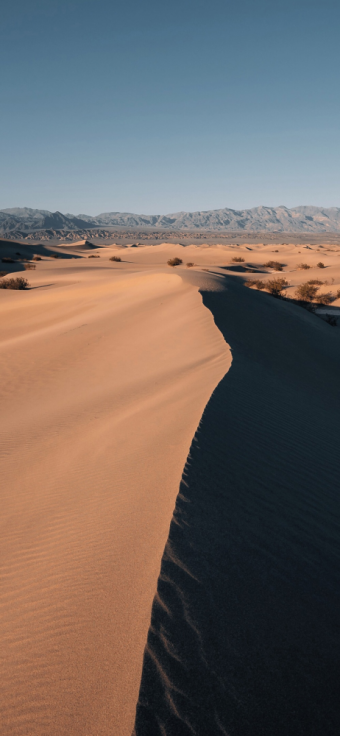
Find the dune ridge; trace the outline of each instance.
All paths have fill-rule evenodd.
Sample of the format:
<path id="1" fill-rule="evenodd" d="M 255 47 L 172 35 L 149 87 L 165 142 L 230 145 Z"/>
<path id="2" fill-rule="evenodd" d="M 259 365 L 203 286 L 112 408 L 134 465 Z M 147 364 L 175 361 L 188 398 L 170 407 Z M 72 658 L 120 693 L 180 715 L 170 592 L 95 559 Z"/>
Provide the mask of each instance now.
<path id="1" fill-rule="evenodd" d="M 29 292 L 1 292 L 0 365 L 2 504 L 0 541 L 1 577 L 0 622 L 2 640 L 0 671 L 2 690 L 0 729 L 3 736 L 81 736 L 131 733 L 152 601 L 185 458 L 202 411 L 214 386 L 229 366 L 228 350 L 197 290 L 173 272 L 125 266 L 130 272 L 94 267 L 91 260 L 59 263 L 44 261 L 29 275 L 32 288 Z"/>
<path id="2" fill-rule="evenodd" d="M 209 734 L 239 736 L 336 735 L 340 726 L 337 643 L 340 618 L 339 596 L 340 568 L 339 525 L 339 390 L 340 346 L 338 332 L 297 307 L 245 290 L 235 278 L 226 277 L 225 292 L 203 292 L 203 299 L 232 350 L 233 364 L 210 398 L 193 441 L 182 478 L 170 532 L 164 552 L 145 653 L 133 736 L 205 736 Z"/>

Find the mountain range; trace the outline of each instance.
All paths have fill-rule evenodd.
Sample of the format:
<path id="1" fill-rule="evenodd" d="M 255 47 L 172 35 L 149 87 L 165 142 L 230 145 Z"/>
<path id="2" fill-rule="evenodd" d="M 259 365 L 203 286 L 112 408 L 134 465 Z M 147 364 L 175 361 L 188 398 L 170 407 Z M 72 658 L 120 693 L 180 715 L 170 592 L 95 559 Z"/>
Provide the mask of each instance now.
<path id="1" fill-rule="evenodd" d="M 164 215 L 144 215 L 116 212 L 103 213 L 93 217 L 85 214 L 74 215 L 29 208 L 12 208 L 0 210 L 0 234 L 11 238 L 18 234 L 50 229 L 68 231 L 100 227 L 111 228 L 156 228 L 182 230 L 238 231 L 293 232 L 319 233 L 324 232 L 340 232 L 340 208 L 327 208 L 312 206 L 301 206 L 290 209 L 284 206 L 274 207 L 259 206 L 251 209 L 237 210 L 226 208 L 214 210 L 191 212 L 181 212 Z"/>

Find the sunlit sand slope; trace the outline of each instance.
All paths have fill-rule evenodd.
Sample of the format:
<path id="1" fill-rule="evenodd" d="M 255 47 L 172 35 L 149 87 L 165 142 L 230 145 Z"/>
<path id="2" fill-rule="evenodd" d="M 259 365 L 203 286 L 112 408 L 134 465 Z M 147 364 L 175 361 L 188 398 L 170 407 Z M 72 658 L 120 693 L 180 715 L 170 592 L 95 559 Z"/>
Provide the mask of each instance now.
<path id="1" fill-rule="evenodd" d="M 151 606 L 182 471 L 193 434 L 210 394 L 230 364 L 228 349 L 198 291 L 172 272 L 133 274 L 91 267 L 91 262 L 70 261 L 59 263 L 44 262 L 28 276 L 33 288 L 26 292 L 1 291 L 0 361 L 1 445 L 1 514 L 0 537 L 1 582 L 0 623 L 2 639 L 0 673 L 2 695 L 0 719 L 1 736 L 128 736 L 132 731 Z"/>
<path id="2" fill-rule="evenodd" d="M 234 363 L 209 400 L 190 450 L 163 559 L 145 655 L 135 730 L 136 736 L 299 736 L 334 736 L 340 732 L 338 637 L 340 618 L 339 481 L 340 347 L 339 332 L 300 308 L 246 289 L 229 277 L 226 292 L 203 294 L 203 299 L 232 350 Z"/>

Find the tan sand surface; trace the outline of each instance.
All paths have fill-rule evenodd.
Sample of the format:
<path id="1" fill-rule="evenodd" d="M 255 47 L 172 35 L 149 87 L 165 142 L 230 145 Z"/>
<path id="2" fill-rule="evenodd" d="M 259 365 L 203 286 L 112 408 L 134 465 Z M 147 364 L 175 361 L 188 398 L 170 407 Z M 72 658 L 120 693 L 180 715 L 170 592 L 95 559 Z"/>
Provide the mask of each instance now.
<path id="1" fill-rule="evenodd" d="M 5 736 L 131 734 L 151 606 L 181 474 L 192 437 L 208 398 L 230 363 L 228 350 L 197 290 L 173 272 L 122 273 L 113 268 L 94 268 L 92 260 L 52 262 L 48 259 L 27 275 L 33 288 L 28 292 L 0 291 L 1 327 L 1 474 L 2 478 L 0 550 L 1 568 L 1 733 Z"/>
<path id="2" fill-rule="evenodd" d="M 2 491 L 0 542 L 2 585 L 0 620 L 3 642 L 0 677 L 4 688 L 1 731 L 5 736 L 28 735 L 131 736 L 137 703 L 136 736 L 252 736 L 337 734 L 335 650 L 338 499 L 336 492 L 339 469 L 339 331 L 297 306 L 243 286 L 244 279 L 269 279 L 277 273 L 262 267 L 267 260 L 280 260 L 293 297 L 297 285 L 315 277 L 325 281 L 320 290 L 340 290 L 340 248 L 335 245 L 267 244 L 198 245 L 163 244 L 138 248 L 106 246 L 90 250 L 70 247 L 21 245 L 25 254 L 40 252 L 36 270 L 23 273 L 20 263 L 3 268 L 27 276 L 32 288 L 23 292 L 0 290 L 0 324 Z M 183 267 L 170 269 L 165 262 L 174 255 L 183 259 Z M 4 255 L 11 255 L 11 245 L 3 244 Z M 312 267 L 305 272 L 298 268 L 303 261 Z M 245 258 L 241 264 L 231 263 L 234 256 Z M 114 254 L 122 258 L 120 264 L 109 260 Z M 320 259 L 326 269 L 315 268 Z"/>

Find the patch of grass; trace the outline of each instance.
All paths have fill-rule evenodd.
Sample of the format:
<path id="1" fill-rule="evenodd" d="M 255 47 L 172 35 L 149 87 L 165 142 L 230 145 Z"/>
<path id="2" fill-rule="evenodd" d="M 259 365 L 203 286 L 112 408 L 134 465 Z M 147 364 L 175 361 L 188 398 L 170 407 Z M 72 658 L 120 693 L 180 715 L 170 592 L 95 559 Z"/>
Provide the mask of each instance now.
<path id="1" fill-rule="evenodd" d="M 189 268 L 193 267 L 195 264 L 193 262 L 189 262 L 185 264 L 187 265 L 186 266 Z"/>
<path id="2" fill-rule="evenodd" d="M 121 262 L 121 258 L 118 256 L 113 256 L 108 260 L 115 262 Z"/>
<path id="3" fill-rule="evenodd" d="M 306 270 L 310 269 L 310 265 L 309 265 L 305 263 L 301 263 L 299 264 L 298 264 L 297 268 L 301 270 Z"/>
<path id="4" fill-rule="evenodd" d="M 24 269 L 27 270 L 34 270 L 36 267 L 35 263 L 26 262 L 25 264 L 24 262 Z"/>
<path id="5" fill-rule="evenodd" d="M 5 279 L 0 282 L 0 289 L 22 290 L 26 289 L 29 285 L 27 279 L 26 279 L 22 277 L 17 278 Z"/>
<path id="6" fill-rule="evenodd" d="M 100 255 L 99 255 L 92 254 L 87 257 L 89 258 L 100 258 Z"/>
<path id="7" fill-rule="evenodd" d="M 167 262 L 167 265 L 174 267 L 182 264 L 183 260 L 177 257 L 176 257 L 171 259 L 170 258 Z"/>
<path id="8" fill-rule="evenodd" d="M 313 285 L 318 285 L 318 286 L 323 284 L 324 282 L 318 279 L 312 279 L 305 283 Z"/>
<path id="9" fill-rule="evenodd" d="M 265 286 L 269 293 L 276 297 L 282 296 L 282 293 L 284 289 L 288 286 L 288 282 L 286 279 L 282 278 L 275 278 L 277 279 L 273 279 L 266 282 Z"/>
<path id="10" fill-rule="evenodd" d="M 282 271 L 283 269 L 284 264 L 281 263 L 276 261 L 271 260 L 263 264 L 264 267 L 271 268 L 276 271 Z"/>
<path id="11" fill-rule="evenodd" d="M 323 262 L 318 262 L 317 265 L 318 268 L 325 268 L 325 266 Z"/>
<path id="12" fill-rule="evenodd" d="M 232 260 L 232 262 L 236 263 L 240 263 L 245 262 L 245 259 L 242 257 L 234 257 L 230 260 Z"/>

